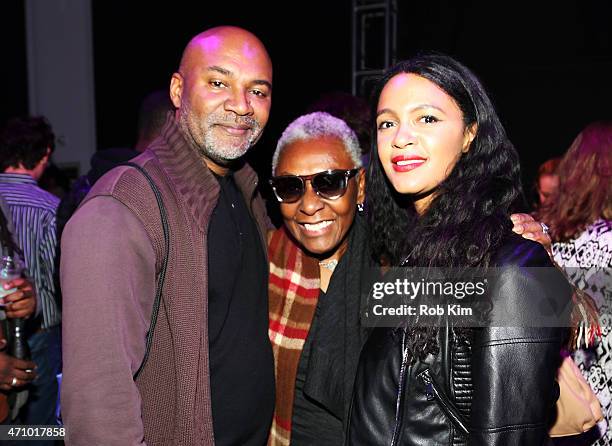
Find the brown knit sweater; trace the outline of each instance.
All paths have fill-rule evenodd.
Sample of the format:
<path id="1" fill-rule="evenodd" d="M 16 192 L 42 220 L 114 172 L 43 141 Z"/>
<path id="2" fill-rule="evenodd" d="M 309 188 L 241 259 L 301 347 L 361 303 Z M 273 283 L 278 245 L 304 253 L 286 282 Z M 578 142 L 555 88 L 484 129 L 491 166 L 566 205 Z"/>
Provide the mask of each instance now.
<path id="1" fill-rule="evenodd" d="M 209 221 L 219 195 L 219 186 L 211 173 L 184 140 L 171 116 L 160 137 L 135 162 L 145 167 L 161 191 L 168 216 L 170 231 L 170 249 L 168 267 L 153 343 L 147 364 L 134 384 L 127 381 L 138 367 L 142 357 L 153 297 L 155 272 L 159 271 L 163 254 L 163 236 L 157 203 L 146 179 L 133 168 L 123 167 L 112 170 L 97 183 L 67 227 L 63 240 L 62 277 L 64 304 L 70 306 L 64 326 L 65 362 L 62 407 L 67 427 L 67 444 L 140 444 L 137 437 L 142 434 L 147 445 L 214 445 L 210 396 L 207 303 L 202 297 L 207 295 L 207 233 Z M 235 178 L 258 225 L 263 245 L 269 225 L 263 202 L 256 191 L 257 177 L 247 165 L 236 171 Z M 124 314 L 133 311 L 132 305 L 105 322 L 114 326 L 109 329 L 98 322 L 90 307 L 97 302 L 98 311 L 104 308 L 99 305 L 109 298 L 108 286 L 112 293 L 123 293 L 122 297 L 110 296 L 120 307 L 124 300 L 136 301 L 139 306 L 138 316 Z M 105 233 L 126 230 L 131 233 L 113 237 L 111 249 L 97 240 L 93 243 L 100 252 L 85 256 L 78 251 L 91 242 L 85 238 L 105 237 Z M 126 279 L 117 286 L 108 285 L 108 276 L 98 274 L 101 268 L 109 268 Z M 88 362 L 97 361 L 99 367 L 110 369 L 96 381 L 96 373 L 82 376 L 96 367 Z M 104 333 L 122 345 L 106 346 Z M 125 394 L 132 396 L 119 404 L 112 399 L 115 393 L 118 400 Z M 101 213 L 117 213 L 117 220 Z M 101 357 L 88 354 L 92 350 L 101 352 Z M 100 261 L 90 260 L 91 255 L 101 257 Z M 115 379 L 105 379 L 110 372 Z M 139 282 L 146 291 L 138 290 Z M 125 219 L 126 227 L 118 227 Z M 142 420 L 137 419 L 139 407 Z M 97 318 L 105 319 L 101 311 Z"/>

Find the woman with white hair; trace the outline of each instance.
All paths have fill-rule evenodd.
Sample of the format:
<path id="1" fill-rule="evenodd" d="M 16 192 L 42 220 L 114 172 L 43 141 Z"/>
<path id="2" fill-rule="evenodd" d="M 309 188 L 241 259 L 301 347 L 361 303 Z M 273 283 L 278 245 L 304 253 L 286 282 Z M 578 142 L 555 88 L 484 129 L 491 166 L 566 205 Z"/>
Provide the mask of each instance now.
<path id="1" fill-rule="evenodd" d="M 359 327 L 359 289 L 362 278 L 360 273 L 368 267 L 367 246 L 363 219 L 356 216 L 363 207 L 365 184 L 365 172 L 361 167 L 359 143 L 354 133 L 345 122 L 324 112 L 315 112 L 299 118 L 289 125 L 280 138 L 273 159 L 273 176 L 270 182 L 279 202 L 284 225 L 273 233 L 269 242 L 270 276 L 269 296 L 270 306 L 270 333 L 275 359 L 276 391 L 276 406 L 269 444 L 343 444 L 343 422 L 348 405 L 358 354 L 365 336 L 364 330 Z"/>

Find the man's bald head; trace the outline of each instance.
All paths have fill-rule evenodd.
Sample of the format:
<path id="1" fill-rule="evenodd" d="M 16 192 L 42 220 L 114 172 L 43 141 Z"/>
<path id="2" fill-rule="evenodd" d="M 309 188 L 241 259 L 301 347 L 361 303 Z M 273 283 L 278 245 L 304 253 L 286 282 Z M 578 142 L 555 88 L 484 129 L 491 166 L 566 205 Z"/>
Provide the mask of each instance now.
<path id="1" fill-rule="evenodd" d="M 271 60 L 265 47 L 258 37 L 249 31 L 239 27 L 231 26 L 218 26 L 199 33 L 191 39 L 185 48 L 182 55 L 178 71 L 184 75 L 188 74 L 194 63 L 198 63 L 202 53 L 213 51 L 217 51 L 222 48 L 226 48 L 231 47 L 241 52 L 245 55 L 258 56 L 263 57 L 271 67 Z"/>
<path id="2" fill-rule="evenodd" d="M 256 36 L 241 28 L 225 26 L 210 29 L 194 36 L 185 48 L 178 71 L 173 74 L 170 87 L 170 97 L 176 109 L 176 119 L 186 138 L 204 159 L 210 168 L 219 172 L 225 170 L 233 160 L 239 158 L 258 140 L 269 116 L 272 88 L 272 67 L 270 58 L 263 44 Z"/>

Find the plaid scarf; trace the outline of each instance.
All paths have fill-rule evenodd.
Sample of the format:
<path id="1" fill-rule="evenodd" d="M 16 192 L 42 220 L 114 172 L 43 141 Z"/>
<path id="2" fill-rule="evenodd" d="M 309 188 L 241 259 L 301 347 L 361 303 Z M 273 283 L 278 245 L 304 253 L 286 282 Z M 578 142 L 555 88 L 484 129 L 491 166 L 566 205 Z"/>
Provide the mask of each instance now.
<path id="1" fill-rule="evenodd" d="M 268 248 L 270 263 L 269 290 L 269 335 L 273 350 L 275 362 L 276 396 L 275 410 L 268 445 L 290 445 L 291 425 L 296 376 L 301 353 L 313 319 L 319 295 L 320 281 L 318 261 L 307 255 L 291 240 L 283 226 L 274 232 L 270 240 Z"/>

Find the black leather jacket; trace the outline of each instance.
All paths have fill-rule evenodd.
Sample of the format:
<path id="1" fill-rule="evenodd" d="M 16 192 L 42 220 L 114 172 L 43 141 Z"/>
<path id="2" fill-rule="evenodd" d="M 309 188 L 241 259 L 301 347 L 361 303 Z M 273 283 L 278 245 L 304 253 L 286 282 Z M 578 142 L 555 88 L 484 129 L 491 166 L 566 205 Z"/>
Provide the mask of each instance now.
<path id="1" fill-rule="evenodd" d="M 567 328 L 501 327 L 474 328 L 467 331 L 472 335 L 459 337 L 447 326 L 438 330 L 439 353 L 410 365 L 402 346 L 407 340 L 403 329 L 375 328 L 363 349 L 356 379 L 347 434 L 347 445 L 493 445 L 539 446 L 548 443 L 548 431 L 559 390 L 555 379 L 560 360 L 559 353 L 567 332 Z M 564 309 L 562 320 L 567 322 L 571 290 L 560 276 L 556 284 L 545 283 L 535 274 L 520 267 L 552 266 L 547 253 L 540 245 L 512 235 L 498 251 L 491 264 L 505 268 L 503 284 L 491 289 L 492 312 L 527 315 L 540 311 L 543 305 Z"/>

